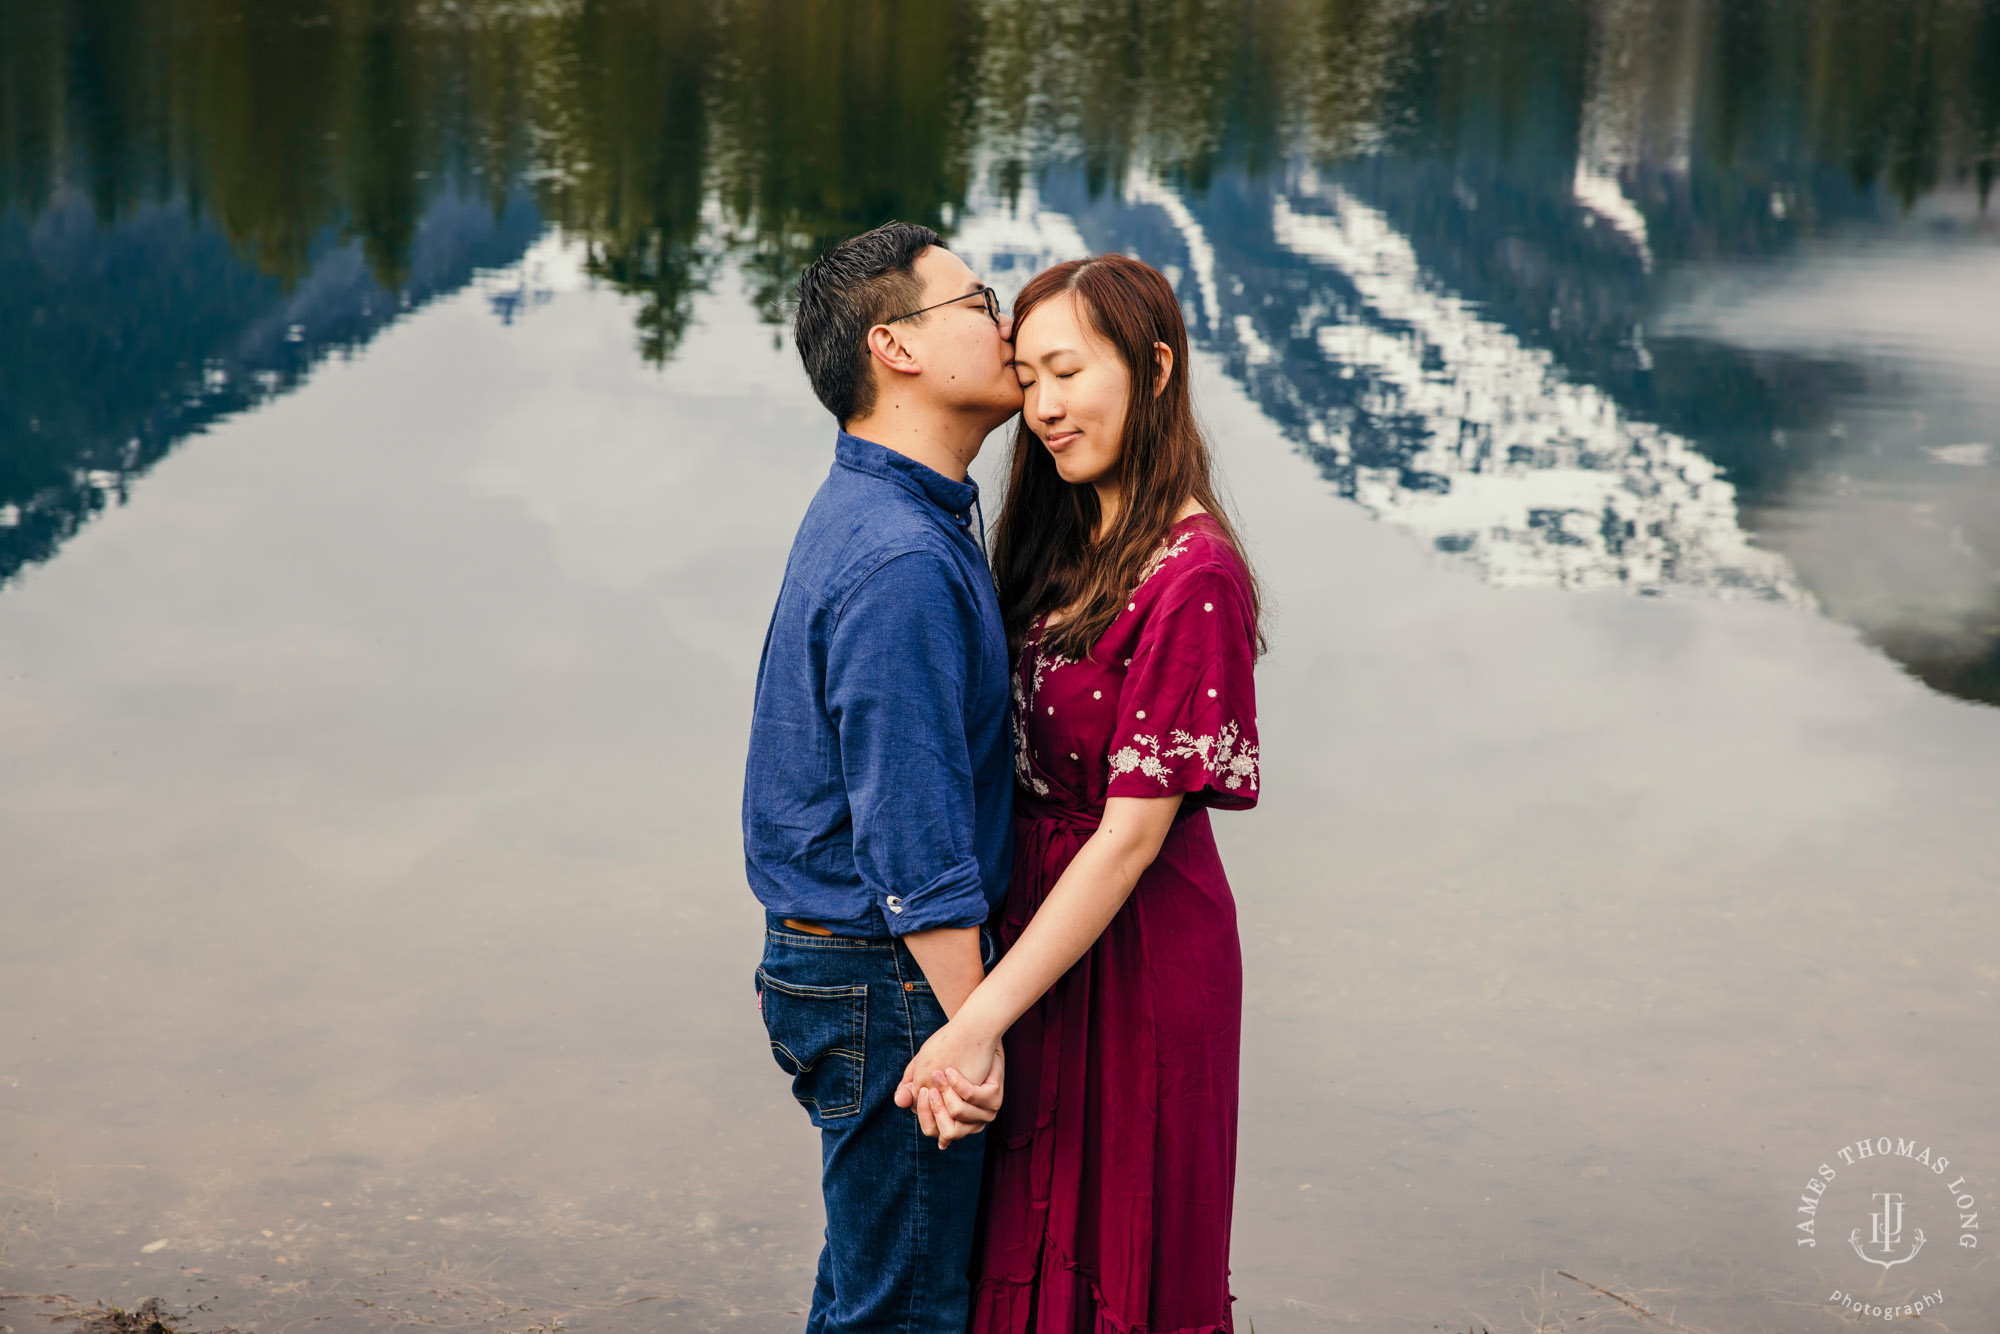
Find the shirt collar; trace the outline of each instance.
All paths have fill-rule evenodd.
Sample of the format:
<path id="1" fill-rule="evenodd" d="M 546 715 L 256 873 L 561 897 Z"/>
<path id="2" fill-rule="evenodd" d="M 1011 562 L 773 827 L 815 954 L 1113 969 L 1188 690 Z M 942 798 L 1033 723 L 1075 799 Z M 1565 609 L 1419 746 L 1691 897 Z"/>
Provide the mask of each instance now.
<path id="1" fill-rule="evenodd" d="M 978 497 L 978 485 L 969 477 L 962 481 L 956 481 L 917 461 L 877 443 L 850 434 L 843 430 L 838 433 L 836 445 L 836 463 L 866 474 L 878 476 L 902 486 L 964 521 Z"/>

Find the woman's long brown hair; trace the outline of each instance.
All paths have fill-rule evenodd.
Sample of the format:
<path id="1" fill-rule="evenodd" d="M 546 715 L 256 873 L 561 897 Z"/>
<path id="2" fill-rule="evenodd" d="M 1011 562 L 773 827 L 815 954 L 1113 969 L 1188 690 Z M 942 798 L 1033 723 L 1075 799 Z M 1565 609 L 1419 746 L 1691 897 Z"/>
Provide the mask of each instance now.
<path id="1" fill-rule="evenodd" d="M 1063 608 L 1075 609 L 1040 641 L 1050 652 L 1081 661 L 1122 609 L 1149 558 L 1171 534 L 1177 514 L 1190 498 L 1208 511 L 1241 557 L 1244 550 L 1214 485 L 1209 449 L 1194 414 L 1190 389 L 1188 339 L 1178 300 L 1164 275 L 1127 255 L 1111 254 L 1060 263 L 1033 278 L 1014 301 L 1016 330 L 1039 303 L 1066 293 L 1077 299 L 1095 331 L 1116 349 L 1128 372 L 1131 387 L 1117 467 L 1122 502 L 1116 522 L 1100 542 L 1090 540 L 1101 514 L 1093 486 L 1063 482 L 1047 449 L 1023 416 L 1016 431 L 1007 493 L 996 525 L 993 552 L 996 582 L 1011 658 L 1038 616 Z M 1147 392 L 1157 379 L 1155 342 L 1172 350 L 1172 373 L 1160 393 Z M 1262 653 L 1261 597 L 1253 574 L 1250 587 Z"/>

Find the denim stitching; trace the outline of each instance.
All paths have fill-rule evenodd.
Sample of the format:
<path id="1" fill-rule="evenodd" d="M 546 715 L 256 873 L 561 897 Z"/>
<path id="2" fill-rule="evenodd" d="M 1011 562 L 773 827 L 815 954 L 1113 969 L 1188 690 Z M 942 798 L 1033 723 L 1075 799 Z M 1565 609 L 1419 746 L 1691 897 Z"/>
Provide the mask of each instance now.
<path id="1" fill-rule="evenodd" d="M 823 986 L 785 982 L 771 976 L 760 967 L 758 973 L 765 986 L 784 992 L 806 998 L 829 999 L 846 996 L 866 995 L 867 984 Z"/>
<path id="2" fill-rule="evenodd" d="M 928 1243 L 929 1185 L 928 1160 L 923 1156 L 928 1145 L 912 1106 L 910 1113 L 909 1139 L 915 1159 L 913 1176 L 917 1207 L 908 1214 L 913 1233 L 913 1253 L 927 1262 L 929 1257 Z M 905 1024 L 905 1048 L 913 1060 L 918 1048 L 915 1021 L 910 999 L 912 993 L 906 985 L 901 991 Z M 905 1332 L 916 1330 L 918 1293 L 913 1283 L 906 1294 L 902 1327 Z M 899 982 L 907 983 L 903 962 L 904 951 L 897 951 L 896 968 Z"/>
<path id="3" fill-rule="evenodd" d="M 830 1107 L 824 1105 L 816 1098 L 798 1098 L 801 1104 L 810 1103 L 822 1119 L 840 1119 L 859 1113 L 866 1097 L 865 1032 L 868 985 L 864 984 L 824 987 L 784 983 L 772 978 L 760 965 L 756 976 L 766 988 L 808 999 L 837 999 L 845 997 L 856 1001 L 849 1007 L 850 1039 L 856 1049 L 830 1048 L 824 1055 L 846 1056 L 855 1062 L 855 1100 Z M 770 1047 L 788 1058 L 801 1075 L 812 1071 L 820 1062 L 804 1062 L 784 1044 L 767 1036 Z"/>
<path id="4" fill-rule="evenodd" d="M 870 939 L 839 937 L 819 937 L 801 933 L 785 932 L 773 927 L 767 927 L 767 938 L 788 946 L 821 949 L 849 949 L 873 951 L 893 950 L 895 941 L 891 939 Z"/>
<path id="5" fill-rule="evenodd" d="M 903 951 L 897 951 L 893 957 L 896 979 L 901 1000 L 904 1018 L 906 1041 L 910 1057 L 915 1056 L 914 1020 L 909 1001 L 911 990 L 903 961 Z"/>

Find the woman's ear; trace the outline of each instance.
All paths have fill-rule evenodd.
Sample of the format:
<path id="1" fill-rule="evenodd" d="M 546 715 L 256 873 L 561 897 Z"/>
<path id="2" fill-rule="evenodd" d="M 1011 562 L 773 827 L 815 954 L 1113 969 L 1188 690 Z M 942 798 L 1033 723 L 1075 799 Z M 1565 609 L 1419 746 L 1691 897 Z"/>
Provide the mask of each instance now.
<path id="1" fill-rule="evenodd" d="M 1164 342 L 1156 341 L 1153 345 L 1155 355 L 1156 371 L 1152 395 L 1157 398 L 1170 381 L 1174 368 L 1174 358 L 1172 350 Z"/>

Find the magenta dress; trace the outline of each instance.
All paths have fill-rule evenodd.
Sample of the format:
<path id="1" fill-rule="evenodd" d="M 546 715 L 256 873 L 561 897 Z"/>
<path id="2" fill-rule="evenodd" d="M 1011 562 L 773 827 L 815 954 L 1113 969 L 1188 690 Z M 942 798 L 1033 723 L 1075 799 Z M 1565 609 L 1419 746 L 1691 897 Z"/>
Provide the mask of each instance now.
<path id="1" fill-rule="evenodd" d="M 1254 608 L 1246 569 L 1213 520 L 1201 514 L 1180 523 L 1147 566 L 1128 603 L 1083 662 L 1048 656 L 1031 630 L 1016 670 L 1016 851 L 1011 885 L 998 919 L 1002 944 L 1011 946 L 1098 822 L 1108 797 L 1186 795 L 1162 850 L 1096 943 L 1007 1033 L 1004 1103 L 988 1144 L 987 1189 L 975 1264 L 971 1327 L 975 1334 L 1209 1334 L 1232 1329 L 1228 1261 L 1236 1146 L 1242 971 L 1234 903 L 1212 835 L 1207 808 L 1245 809 L 1258 793 Z"/>

